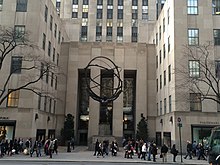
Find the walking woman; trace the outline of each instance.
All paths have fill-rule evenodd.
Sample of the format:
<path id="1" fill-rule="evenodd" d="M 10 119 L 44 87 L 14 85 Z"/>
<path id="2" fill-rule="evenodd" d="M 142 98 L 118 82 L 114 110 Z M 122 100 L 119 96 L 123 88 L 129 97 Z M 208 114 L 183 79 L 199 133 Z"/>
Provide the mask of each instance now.
<path id="1" fill-rule="evenodd" d="M 178 149 L 177 151 L 176 146 L 174 143 L 171 149 L 171 154 L 173 154 L 173 162 L 176 162 L 176 157 L 178 153 Z"/>

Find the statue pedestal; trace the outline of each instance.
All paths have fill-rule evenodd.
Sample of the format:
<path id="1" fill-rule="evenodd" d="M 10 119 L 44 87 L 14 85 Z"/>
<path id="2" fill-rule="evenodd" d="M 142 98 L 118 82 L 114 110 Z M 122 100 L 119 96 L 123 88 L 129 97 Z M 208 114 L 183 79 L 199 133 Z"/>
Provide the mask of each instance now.
<path id="1" fill-rule="evenodd" d="M 99 124 L 99 134 L 100 136 L 111 135 L 110 124 Z"/>

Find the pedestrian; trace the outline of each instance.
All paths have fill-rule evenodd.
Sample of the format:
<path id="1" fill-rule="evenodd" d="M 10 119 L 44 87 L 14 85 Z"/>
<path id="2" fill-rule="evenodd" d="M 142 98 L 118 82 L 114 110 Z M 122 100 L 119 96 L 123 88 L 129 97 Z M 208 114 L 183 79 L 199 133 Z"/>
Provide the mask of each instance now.
<path id="1" fill-rule="evenodd" d="M 50 158 L 52 158 L 53 148 L 54 150 L 54 144 L 52 139 L 49 139 L 49 146 L 48 147 Z"/>
<path id="2" fill-rule="evenodd" d="M 95 150 L 94 155 L 95 157 L 97 153 L 99 148 L 99 142 L 97 138 L 95 145 Z"/>
<path id="3" fill-rule="evenodd" d="M 56 139 L 53 140 L 54 146 L 54 150 L 53 150 L 57 155 L 58 151 L 58 140 Z"/>
<path id="4" fill-rule="evenodd" d="M 189 155 L 189 159 L 192 159 L 192 145 L 190 141 L 187 141 L 187 153 L 184 158 L 185 160 Z"/>
<path id="5" fill-rule="evenodd" d="M 163 162 L 167 162 L 167 156 L 168 148 L 166 144 L 164 143 L 162 147 L 161 146 L 161 151 Z"/>
<path id="6" fill-rule="evenodd" d="M 152 147 L 153 144 L 150 142 L 148 142 L 148 146 L 147 144 L 148 148 L 147 149 L 148 157 L 148 161 L 151 161 L 151 157 Z"/>
<path id="7" fill-rule="evenodd" d="M 173 162 L 176 162 L 176 157 L 178 153 L 178 149 L 177 151 L 176 146 L 174 143 L 171 149 L 171 154 L 173 154 Z"/>
<path id="8" fill-rule="evenodd" d="M 200 142 L 198 145 L 198 153 L 199 151 L 198 159 L 199 161 L 202 157 L 204 159 L 202 160 L 207 160 L 205 154 L 204 148 L 202 144 Z"/>
<path id="9" fill-rule="evenodd" d="M 75 147 L 75 141 L 73 136 L 71 139 L 71 143 L 72 149 L 73 151 Z"/>
<path id="10" fill-rule="evenodd" d="M 37 157 L 41 156 L 39 157 L 43 156 L 41 154 L 42 143 L 42 140 L 38 140 L 37 143 Z"/>
<path id="11" fill-rule="evenodd" d="M 146 156 L 147 146 L 145 142 L 142 146 L 142 151 L 141 149 L 142 153 L 141 158 L 142 159 L 146 160 Z"/>
<path id="12" fill-rule="evenodd" d="M 157 148 L 156 144 L 154 143 L 153 142 L 152 148 L 151 152 L 152 151 L 153 158 L 153 162 L 156 162 Z"/>

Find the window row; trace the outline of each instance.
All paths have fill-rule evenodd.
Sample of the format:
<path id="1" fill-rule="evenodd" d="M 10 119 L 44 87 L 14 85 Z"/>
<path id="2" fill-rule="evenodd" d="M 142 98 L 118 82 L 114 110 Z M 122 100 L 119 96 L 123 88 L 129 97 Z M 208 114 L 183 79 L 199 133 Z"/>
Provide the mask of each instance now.
<path id="1" fill-rule="evenodd" d="M 50 76 L 50 81 L 51 87 L 55 87 L 53 88 L 57 89 L 57 76 L 51 71 L 42 63 L 41 62 L 40 70 L 40 74 L 39 76 L 43 79 L 45 76 L 46 83 L 49 83 L 49 78 Z M 14 74 L 20 74 L 22 70 L 31 70 L 28 68 L 22 68 L 22 60 L 23 60 L 21 56 L 12 56 L 11 61 L 11 72 L 9 73 Z"/>
<path id="2" fill-rule="evenodd" d="M 52 52 L 52 61 L 55 62 L 55 57 L 56 59 L 56 63 L 58 66 L 59 57 L 59 53 L 56 54 L 56 49 L 54 46 L 53 49 L 50 41 L 48 41 L 48 48 L 47 52 L 49 57 L 50 57 Z M 46 48 L 46 34 L 43 33 L 42 48 L 44 51 Z"/>
<path id="3" fill-rule="evenodd" d="M 200 2 L 197 0 L 187 0 L 187 14 L 192 15 L 198 15 L 199 13 L 198 7 L 199 5 L 198 3 Z M 215 15 L 220 15 L 220 0 L 212 0 L 212 14 Z"/>
<path id="4" fill-rule="evenodd" d="M 41 106 L 42 98 L 44 98 L 43 110 L 46 112 L 55 113 L 56 105 L 56 100 L 55 100 L 48 96 L 43 96 L 40 94 L 38 98 L 38 109 L 41 109 Z M 8 89 L 9 94 L 7 98 L 7 107 L 12 107 L 14 108 L 19 106 L 19 100 L 20 94 L 20 90 L 9 89 L 9 91 Z"/>
<path id="5" fill-rule="evenodd" d="M 172 112 L 172 99 L 171 94 L 168 99 L 168 102 L 167 99 L 168 98 L 164 98 L 163 102 L 162 99 L 159 104 L 159 106 L 157 102 L 157 111 L 158 115 L 161 115 Z"/>
<path id="6" fill-rule="evenodd" d="M 171 73 L 172 75 L 171 70 L 171 65 L 169 65 L 168 68 L 168 75 L 167 75 L 167 71 L 165 69 L 162 76 L 161 74 L 158 81 L 158 77 L 156 80 L 156 89 L 157 93 L 160 87 L 161 90 L 163 85 L 166 86 L 167 80 L 167 76 L 168 76 L 168 82 L 172 81 L 171 80 Z"/>
<path id="7" fill-rule="evenodd" d="M 53 34 L 54 38 L 57 38 L 59 45 L 61 40 L 61 33 L 62 32 L 58 31 L 58 28 L 57 23 L 54 22 L 54 19 L 52 15 L 50 15 L 49 20 L 50 18 L 49 22 L 50 20 L 49 25 L 49 26 L 51 33 L 53 30 Z M 46 23 L 48 20 L 48 8 L 45 4 L 44 19 Z M 57 37 L 58 34 L 58 39 Z"/>

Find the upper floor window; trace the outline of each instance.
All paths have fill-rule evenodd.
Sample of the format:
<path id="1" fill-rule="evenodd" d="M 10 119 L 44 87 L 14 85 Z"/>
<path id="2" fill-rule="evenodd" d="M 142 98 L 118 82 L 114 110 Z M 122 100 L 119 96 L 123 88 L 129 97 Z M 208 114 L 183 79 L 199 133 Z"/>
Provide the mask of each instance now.
<path id="1" fill-rule="evenodd" d="M 137 42 L 138 32 L 138 28 L 136 27 L 132 27 L 132 42 Z"/>
<path id="2" fill-rule="evenodd" d="M 163 32 L 165 32 L 165 18 L 163 18 Z"/>
<path id="3" fill-rule="evenodd" d="M 220 0 L 212 0 L 212 14 L 216 15 L 220 15 Z"/>
<path id="4" fill-rule="evenodd" d="M 214 41 L 214 45 L 220 45 L 220 29 L 214 29 L 213 31 Z"/>
<path id="5" fill-rule="evenodd" d="M 72 3 L 73 5 L 78 4 L 78 0 L 73 0 Z"/>
<path id="6" fill-rule="evenodd" d="M 132 6 L 137 6 L 138 4 L 138 0 L 132 0 Z"/>
<path id="7" fill-rule="evenodd" d="M 60 3 L 61 0 L 56 0 L 56 10 L 58 15 L 60 15 L 60 5 L 61 1 Z"/>
<path id="8" fill-rule="evenodd" d="M 200 70 L 199 61 L 197 60 L 190 60 L 189 63 L 189 76 L 193 78 L 197 78 L 200 77 Z"/>
<path id="9" fill-rule="evenodd" d="M 162 75 L 160 75 L 160 90 L 162 87 Z"/>
<path id="10" fill-rule="evenodd" d="M 15 29 L 16 37 L 15 35 L 16 39 L 17 42 L 22 41 L 23 38 L 24 40 L 25 29 L 25 25 L 15 25 Z"/>
<path id="11" fill-rule="evenodd" d="M 21 73 L 22 61 L 22 57 L 18 56 L 13 56 L 11 59 L 11 74 L 14 73 L 18 74 Z"/>
<path id="12" fill-rule="evenodd" d="M 3 0 L 0 0 L 0 11 L 2 11 L 3 5 Z"/>
<path id="13" fill-rule="evenodd" d="M 17 0 L 16 9 L 17 12 L 26 12 L 27 10 L 27 6 L 28 0 Z"/>
<path id="14" fill-rule="evenodd" d="M 46 42 L 46 36 L 43 32 L 43 37 L 42 46 L 43 50 L 45 50 Z"/>
<path id="15" fill-rule="evenodd" d="M 103 5 L 103 0 L 97 0 L 97 5 Z"/>
<path id="16" fill-rule="evenodd" d="M 118 0 L 118 6 L 123 6 L 123 0 Z"/>
<path id="17" fill-rule="evenodd" d="M 166 69 L 164 72 L 164 87 L 166 84 Z"/>
<path id="18" fill-rule="evenodd" d="M 48 12 L 48 7 L 45 5 L 44 18 L 45 22 L 47 22 Z"/>
<path id="19" fill-rule="evenodd" d="M 50 15 L 50 29 L 52 32 L 53 19 L 52 15 Z"/>
<path id="20" fill-rule="evenodd" d="M 170 94 L 169 99 L 169 112 L 173 111 L 172 110 L 172 100 L 170 99 L 172 99 Z"/>
<path id="21" fill-rule="evenodd" d="M 142 0 L 142 6 L 148 6 L 148 0 Z"/>
<path id="22" fill-rule="evenodd" d="M 48 45 L 48 56 L 52 55 L 51 54 L 51 42 L 49 40 Z"/>
<path id="23" fill-rule="evenodd" d="M 168 52 L 170 52 L 170 35 L 168 38 Z"/>
<path id="24" fill-rule="evenodd" d="M 143 20 L 147 20 L 148 18 L 148 6 L 142 6 L 142 18 Z"/>
<path id="25" fill-rule="evenodd" d="M 113 19 L 113 9 L 107 9 L 107 19 Z"/>
<path id="26" fill-rule="evenodd" d="M 12 93 L 10 89 L 9 92 L 11 94 L 8 95 L 7 102 L 7 107 L 18 107 L 19 99 L 19 90 L 15 91 L 12 91 Z"/>
<path id="27" fill-rule="evenodd" d="M 189 15 L 193 14 L 191 15 L 198 14 L 198 0 L 188 0 L 187 3 L 187 14 L 191 14 Z"/>
<path id="28" fill-rule="evenodd" d="M 193 111 L 201 111 L 202 109 L 201 94 L 199 93 L 190 93 L 190 110 Z"/>
<path id="29" fill-rule="evenodd" d="M 164 100 L 164 114 L 166 114 L 166 113 L 167 109 L 166 111 L 167 107 L 167 102 L 165 97 Z"/>
<path id="30" fill-rule="evenodd" d="M 57 24 L 55 24 L 54 29 L 54 36 L 56 39 L 57 33 Z"/>
<path id="31" fill-rule="evenodd" d="M 107 0 L 107 5 L 113 5 L 113 0 Z"/>
<path id="32" fill-rule="evenodd" d="M 170 16 L 170 9 L 168 9 L 167 12 L 167 23 L 169 26 Z"/>
<path id="33" fill-rule="evenodd" d="M 215 68 L 216 78 L 220 79 L 220 61 L 218 60 L 216 60 L 215 63 Z"/>
<path id="34" fill-rule="evenodd" d="M 96 41 L 101 41 L 102 39 L 102 26 L 96 26 Z"/>
<path id="35" fill-rule="evenodd" d="M 83 5 L 88 5 L 89 4 L 89 0 L 83 0 Z"/>
<path id="36" fill-rule="evenodd" d="M 188 44 L 191 45 L 199 45 L 199 29 L 188 29 Z"/>
<path id="37" fill-rule="evenodd" d="M 118 9 L 118 13 L 117 18 L 119 19 L 123 19 L 123 9 Z"/>
<path id="38" fill-rule="evenodd" d="M 168 80 L 170 83 L 171 79 L 171 65 L 169 65 L 168 68 Z"/>
<path id="39" fill-rule="evenodd" d="M 102 19 L 102 8 L 98 8 L 100 9 L 97 9 L 97 17 L 95 18 L 99 19 Z"/>

